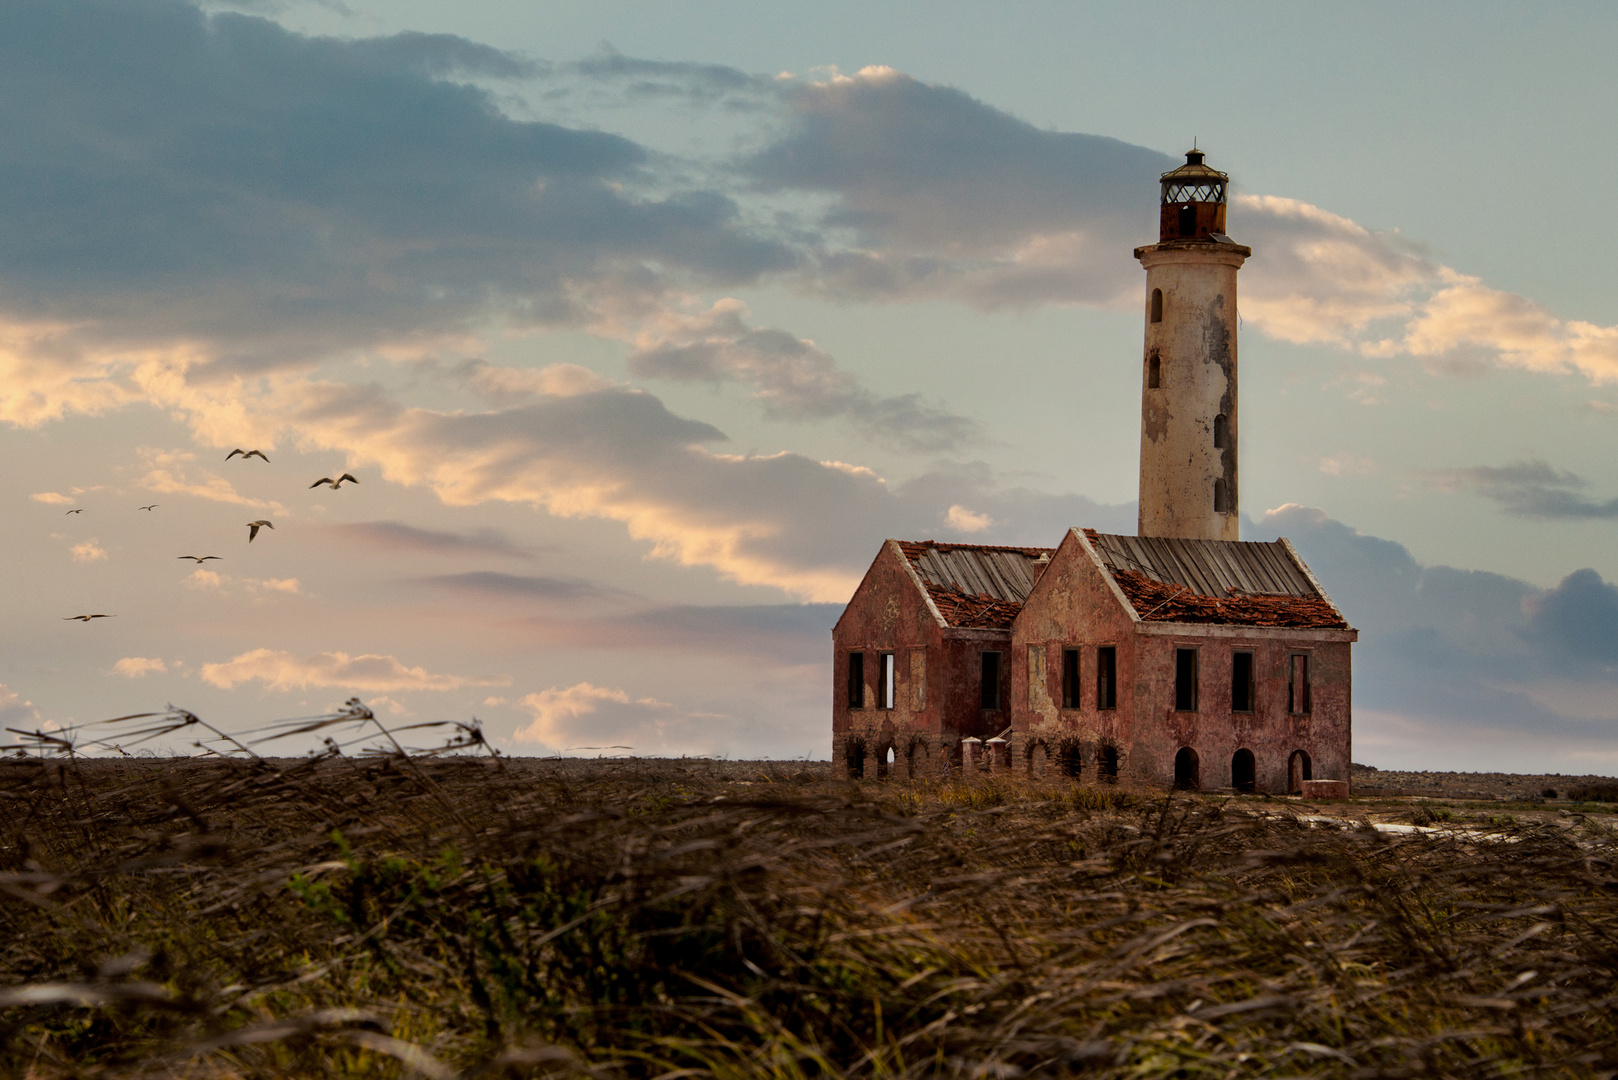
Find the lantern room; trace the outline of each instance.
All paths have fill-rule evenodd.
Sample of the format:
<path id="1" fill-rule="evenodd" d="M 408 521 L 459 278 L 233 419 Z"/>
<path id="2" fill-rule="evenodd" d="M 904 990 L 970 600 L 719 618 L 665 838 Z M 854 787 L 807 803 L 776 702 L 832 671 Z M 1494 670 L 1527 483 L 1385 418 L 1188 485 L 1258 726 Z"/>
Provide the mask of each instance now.
<path id="1" fill-rule="evenodd" d="M 1229 242 L 1224 236 L 1226 228 L 1226 193 L 1229 176 L 1204 164 L 1204 152 L 1194 149 L 1186 153 L 1186 164 L 1161 175 L 1160 242 L 1179 240 L 1197 240 L 1217 242 Z"/>

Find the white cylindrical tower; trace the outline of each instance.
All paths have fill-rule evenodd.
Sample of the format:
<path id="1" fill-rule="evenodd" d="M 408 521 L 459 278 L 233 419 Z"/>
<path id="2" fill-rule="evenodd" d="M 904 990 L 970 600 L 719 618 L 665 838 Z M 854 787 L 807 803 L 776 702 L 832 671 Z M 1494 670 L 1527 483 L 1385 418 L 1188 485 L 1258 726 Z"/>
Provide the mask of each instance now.
<path id="1" fill-rule="evenodd" d="M 1203 164 L 1203 152 L 1188 151 L 1186 164 L 1161 176 L 1160 242 L 1134 251 L 1147 272 L 1138 534 L 1142 536 L 1239 540 L 1237 384 L 1237 271 L 1252 251 L 1225 236 L 1227 175 Z"/>

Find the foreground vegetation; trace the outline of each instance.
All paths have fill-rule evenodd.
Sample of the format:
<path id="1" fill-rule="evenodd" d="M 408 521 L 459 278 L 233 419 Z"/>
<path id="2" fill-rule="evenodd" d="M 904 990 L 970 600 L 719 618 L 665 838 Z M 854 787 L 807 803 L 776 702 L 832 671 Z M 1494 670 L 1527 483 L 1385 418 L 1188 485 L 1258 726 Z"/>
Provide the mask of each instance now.
<path id="1" fill-rule="evenodd" d="M 361 759 L 80 762 L 33 757 L 0 763 L 0 1076 L 453 1076 L 752 1077 L 1069 1074 L 1105 1076 L 1587 1076 L 1618 1070 L 1618 872 L 1603 818 L 1578 827 L 1514 826 L 1390 838 L 1364 829 L 1307 828 L 1273 803 L 1006 780 L 884 786 L 829 781 L 790 765 L 721 777 L 682 762 L 616 762 L 583 767 L 390 753 Z"/>

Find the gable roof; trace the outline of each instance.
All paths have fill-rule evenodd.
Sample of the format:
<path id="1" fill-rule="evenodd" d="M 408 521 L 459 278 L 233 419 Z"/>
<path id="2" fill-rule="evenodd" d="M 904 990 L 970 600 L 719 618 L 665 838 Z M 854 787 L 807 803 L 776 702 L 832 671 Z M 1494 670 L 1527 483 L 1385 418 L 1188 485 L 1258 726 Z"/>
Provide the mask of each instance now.
<path id="1" fill-rule="evenodd" d="M 1143 621 L 1224 624 L 1281 627 L 1349 629 L 1348 624 L 1285 540 L 1270 543 L 1125 536 L 1087 530 L 1083 532 L 1108 572 Z"/>
<path id="2" fill-rule="evenodd" d="M 1054 549 L 937 543 L 929 541 L 895 541 L 921 580 L 946 624 L 952 627 L 983 629 L 1009 629 Z"/>

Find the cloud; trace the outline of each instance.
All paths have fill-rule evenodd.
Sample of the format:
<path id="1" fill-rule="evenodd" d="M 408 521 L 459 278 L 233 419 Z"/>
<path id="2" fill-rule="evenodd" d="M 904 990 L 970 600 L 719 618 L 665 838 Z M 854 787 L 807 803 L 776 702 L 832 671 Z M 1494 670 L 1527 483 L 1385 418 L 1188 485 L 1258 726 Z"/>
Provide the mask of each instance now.
<path id="1" fill-rule="evenodd" d="M 1370 475 L 1376 471 L 1376 462 L 1371 458 L 1347 452 L 1343 452 L 1338 454 L 1321 458 L 1318 464 L 1319 471 L 1332 476 L 1357 475 Z"/>
<path id="2" fill-rule="evenodd" d="M 532 714 L 532 722 L 514 732 L 514 739 L 519 742 L 539 743 L 555 749 L 565 749 L 578 742 L 618 743 L 647 728 L 655 730 L 663 726 L 665 713 L 672 706 L 651 698 L 632 699 L 626 691 L 580 682 L 564 689 L 554 687 L 522 697 L 516 704 Z"/>
<path id="3" fill-rule="evenodd" d="M 113 667 L 113 673 L 131 678 L 138 678 L 150 673 L 166 673 L 168 669 L 167 664 L 160 658 L 128 657 L 118 660 Z"/>
<path id="4" fill-rule="evenodd" d="M 1433 743 L 1415 748 L 1377 717 L 1395 717 L 1424 731 L 1445 731 L 1446 745 L 1464 732 L 1472 744 L 1531 736 L 1544 741 L 1546 754 L 1613 745 L 1618 737 L 1618 588 L 1591 569 L 1576 570 L 1550 590 L 1505 575 L 1418 563 L 1402 545 L 1363 534 L 1315 509 L 1289 504 L 1267 512 L 1243 537 L 1288 535 L 1362 637 L 1355 650 L 1356 745 L 1383 740 L 1421 768 L 1444 768 L 1453 755 Z M 1490 767 L 1510 768 L 1509 755 Z M 1466 760 L 1479 762 L 1480 746 Z"/>
<path id="5" fill-rule="evenodd" d="M 818 665 L 826 661 L 830 632 L 844 607 L 840 603 L 764 605 L 669 605 L 587 616 L 544 612 L 527 617 L 520 625 L 548 647 L 574 649 L 629 650 L 702 656 L 751 657 L 786 666 Z"/>
<path id="6" fill-rule="evenodd" d="M 222 589 L 224 584 L 221 574 L 199 567 L 190 573 L 184 581 L 185 586 L 196 589 Z"/>
<path id="7" fill-rule="evenodd" d="M 138 482 L 142 488 L 160 494 L 183 495 L 207 500 L 284 513 L 286 508 L 275 501 L 252 498 L 239 494 L 231 482 L 214 472 L 202 469 L 200 478 L 192 478 L 190 463 L 196 460 L 196 453 L 182 450 L 163 450 L 142 446 L 138 450 L 144 471 Z"/>
<path id="8" fill-rule="evenodd" d="M 995 522 L 989 516 L 974 512 L 959 504 L 954 504 L 949 507 L 945 520 L 947 524 L 958 531 L 969 533 L 981 532 L 993 526 Z"/>
<path id="9" fill-rule="evenodd" d="M 469 534 L 424 529 L 392 521 L 370 522 L 327 526 L 331 533 L 345 540 L 375 549 L 458 555 L 483 554 L 530 560 L 534 559 L 534 551 L 516 544 L 496 530 L 488 529 Z"/>
<path id="10" fill-rule="evenodd" d="M 1442 490 L 1453 492 L 1472 491 L 1500 504 L 1507 513 L 1521 517 L 1544 520 L 1598 520 L 1618 518 L 1618 498 L 1597 502 L 1579 494 L 1590 482 L 1576 474 L 1556 469 L 1541 460 L 1526 460 L 1502 467 L 1479 466 L 1437 471 L 1429 474 L 1430 481 Z"/>
<path id="11" fill-rule="evenodd" d="M 40 724 L 40 714 L 32 702 L 25 700 L 16 692 L 4 684 L 0 684 L 0 728 Z M 49 721 L 44 721 L 44 730 L 56 730 L 56 726 Z"/>
<path id="12" fill-rule="evenodd" d="M 297 578 L 272 579 L 251 579 L 246 583 L 252 588 L 268 591 L 296 594 L 300 593 L 300 584 Z"/>
<path id="13" fill-rule="evenodd" d="M 570 397 L 611 388 L 620 385 L 583 366 L 569 363 L 552 364 L 539 368 L 523 368 L 499 366 L 475 358 L 456 367 L 456 374 L 484 399 L 496 405 L 502 405 L 536 397 Z"/>
<path id="14" fill-rule="evenodd" d="M 852 374 L 839 368 L 831 356 L 810 341 L 781 330 L 748 326 L 746 305 L 737 299 L 722 299 L 700 315 L 665 314 L 653 327 L 642 330 L 628 362 L 631 373 L 643 378 L 661 378 L 679 382 L 738 383 L 752 388 L 754 398 L 770 416 L 794 420 L 839 418 L 848 421 L 857 433 L 876 441 L 918 450 L 953 449 L 981 438 L 976 422 L 926 403 L 916 394 L 881 397 L 862 386 Z"/>
<path id="15" fill-rule="evenodd" d="M 510 684 L 507 677 L 489 679 L 430 673 L 420 667 L 408 667 L 392 655 L 364 654 L 353 657 L 344 652 L 326 652 L 300 658 L 288 652 L 259 648 L 241 654 L 226 662 L 204 664 L 200 672 L 202 680 L 223 690 L 252 681 L 261 682 L 265 689 L 286 691 L 316 687 L 334 687 L 374 693 L 420 690 L 445 691 L 471 686 L 500 686 Z"/>
<path id="16" fill-rule="evenodd" d="M 70 551 L 73 562 L 89 562 L 105 560 L 108 558 L 108 552 L 100 546 L 94 538 L 72 546 Z"/>
<path id="17" fill-rule="evenodd" d="M 510 598 L 530 598 L 557 601 L 619 597 L 626 595 L 618 590 L 580 579 L 514 575 L 490 571 L 477 571 L 455 574 L 441 575 L 420 579 L 421 583 L 463 591 Z"/>
<path id="18" fill-rule="evenodd" d="M 31 500 L 49 505 L 70 506 L 76 501 L 72 497 L 54 492 L 41 492 L 29 495 Z"/>

